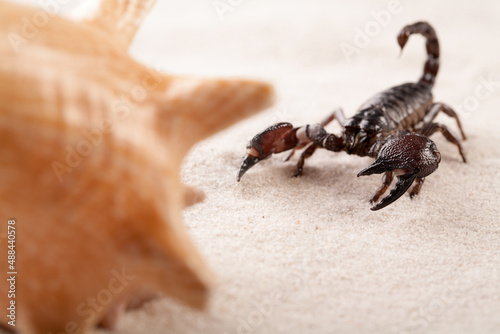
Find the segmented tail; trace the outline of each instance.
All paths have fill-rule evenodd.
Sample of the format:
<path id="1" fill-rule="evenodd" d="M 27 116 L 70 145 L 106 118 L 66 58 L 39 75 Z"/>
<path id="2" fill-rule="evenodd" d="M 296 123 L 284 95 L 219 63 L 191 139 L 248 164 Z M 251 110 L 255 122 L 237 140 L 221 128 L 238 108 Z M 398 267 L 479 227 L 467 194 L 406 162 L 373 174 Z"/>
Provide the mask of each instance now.
<path id="1" fill-rule="evenodd" d="M 423 74 L 419 80 L 419 83 L 427 84 L 433 86 L 439 67 L 439 43 L 434 29 L 426 22 L 419 22 L 406 26 L 402 29 L 397 38 L 397 39 L 402 51 L 411 34 L 417 33 L 423 35 L 426 39 L 426 48 L 428 57 L 424 67 L 424 71 Z"/>

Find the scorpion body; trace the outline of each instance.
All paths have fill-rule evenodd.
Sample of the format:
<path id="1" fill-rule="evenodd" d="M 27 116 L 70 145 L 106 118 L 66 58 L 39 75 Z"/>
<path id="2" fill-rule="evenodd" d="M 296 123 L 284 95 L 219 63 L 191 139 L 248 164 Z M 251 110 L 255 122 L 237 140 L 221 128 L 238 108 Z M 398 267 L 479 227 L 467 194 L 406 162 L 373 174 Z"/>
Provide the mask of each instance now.
<path id="1" fill-rule="evenodd" d="M 305 148 L 299 159 L 295 176 L 302 174 L 305 159 L 312 155 L 317 148 L 324 148 L 334 152 L 344 151 L 349 154 L 374 157 L 377 161 L 357 174 L 358 176 L 384 172 L 383 183 L 370 201 L 375 204 L 391 184 L 394 176 L 398 176 L 398 181 L 391 193 L 371 209 L 378 210 L 392 203 L 404 194 L 415 181 L 415 185 L 409 196 L 413 197 L 419 193 L 425 177 L 436 170 L 441 158 L 434 142 L 427 137 L 438 131 L 442 133 L 448 141 L 456 145 L 464 162 L 466 161 L 460 142 L 444 125 L 432 122 L 438 113 L 442 112 L 455 119 L 464 141 L 465 137 L 459 118 L 453 109 L 442 103 L 434 103 L 431 91 L 439 68 L 439 43 L 434 29 L 427 22 L 417 22 L 402 29 L 397 39 L 402 51 L 410 35 L 417 33 L 423 35 L 426 39 L 427 58 L 422 75 L 418 82 L 401 84 L 383 91 L 366 101 L 355 115 L 346 119 L 341 108 L 337 109 L 321 123 L 296 127 L 289 123 L 284 122 L 273 125 L 254 137 L 249 143 L 237 177 L 238 182 L 246 171 L 258 162 L 274 154 L 287 150 L 292 150 L 286 161 L 299 149 Z M 341 136 L 329 133 L 323 128 L 329 123 L 336 119 L 345 130 Z"/>

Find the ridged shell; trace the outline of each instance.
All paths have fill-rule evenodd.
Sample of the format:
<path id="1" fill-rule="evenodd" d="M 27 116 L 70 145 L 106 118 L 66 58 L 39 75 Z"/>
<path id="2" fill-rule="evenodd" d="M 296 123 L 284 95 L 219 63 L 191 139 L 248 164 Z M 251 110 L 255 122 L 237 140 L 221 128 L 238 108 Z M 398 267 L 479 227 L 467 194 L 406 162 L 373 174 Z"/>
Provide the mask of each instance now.
<path id="1" fill-rule="evenodd" d="M 22 333 L 55 333 L 80 329 L 85 331 L 99 323 L 112 327 L 120 310 L 158 292 L 171 296 L 194 307 L 201 308 L 206 304 L 213 278 L 185 231 L 181 215 L 182 208 L 202 198 L 200 193 L 181 185 L 179 174 L 182 159 L 194 143 L 268 106 L 273 92 L 269 85 L 255 81 L 168 76 L 137 63 L 127 53 L 128 43 L 139 24 L 122 34 L 105 29 L 95 21 L 77 22 L 54 16 L 29 37 L 23 30 L 24 18 L 31 20 L 41 10 L 0 2 L 0 170 L 0 222 L 3 234 L 8 219 L 16 219 L 16 280 L 17 329 Z M 2 287 L 0 306 L 4 311 L 9 300 Z M 6 254 L 6 236 L 2 235 L 1 254 Z M 5 274 L 8 270 L 6 260 L 2 258 L 0 269 Z M 6 317 L 2 317 L 1 324 L 9 328 Z"/>

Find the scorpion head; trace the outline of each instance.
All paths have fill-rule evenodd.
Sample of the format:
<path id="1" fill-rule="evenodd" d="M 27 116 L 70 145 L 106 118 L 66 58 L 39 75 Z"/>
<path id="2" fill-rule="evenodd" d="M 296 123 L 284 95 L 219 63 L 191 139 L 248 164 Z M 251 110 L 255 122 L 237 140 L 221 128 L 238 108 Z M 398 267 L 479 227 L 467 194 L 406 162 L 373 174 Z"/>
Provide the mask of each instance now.
<path id="1" fill-rule="evenodd" d="M 358 114 L 347 120 L 344 125 L 345 130 L 344 134 L 345 150 L 348 154 L 355 154 L 361 156 L 366 156 L 370 151 L 373 144 L 380 139 L 380 135 L 383 129 L 387 126 L 384 115 L 385 113 L 385 106 L 378 104 L 371 104 L 366 106 L 362 106 Z"/>
<path id="2" fill-rule="evenodd" d="M 369 151 L 369 149 L 373 144 L 375 138 L 375 134 L 371 131 L 357 127 L 352 127 L 346 126 L 344 134 L 345 149 L 348 154 L 354 154 L 362 156 L 367 154 L 365 153 Z"/>

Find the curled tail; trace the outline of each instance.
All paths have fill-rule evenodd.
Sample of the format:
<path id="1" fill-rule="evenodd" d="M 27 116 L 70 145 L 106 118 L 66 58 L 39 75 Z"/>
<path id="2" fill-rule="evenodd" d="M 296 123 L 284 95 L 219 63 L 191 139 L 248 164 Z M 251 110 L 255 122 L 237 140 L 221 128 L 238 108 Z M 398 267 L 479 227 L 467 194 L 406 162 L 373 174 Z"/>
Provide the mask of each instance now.
<path id="1" fill-rule="evenodd" d="M 424 71 L 423 74 L 419 80 L 419 83 L 427 84 L 433 86 L 439 67 L 439 43 L 434 29 L 426 22 L 419 22 L 406 26 L 402 29 L 397 38 L 397 39 L 402 51 L 411 34 L 417 33 L 423 35 L 426 39 L 426 48 L 428 57 L 424 67 Z"/>

